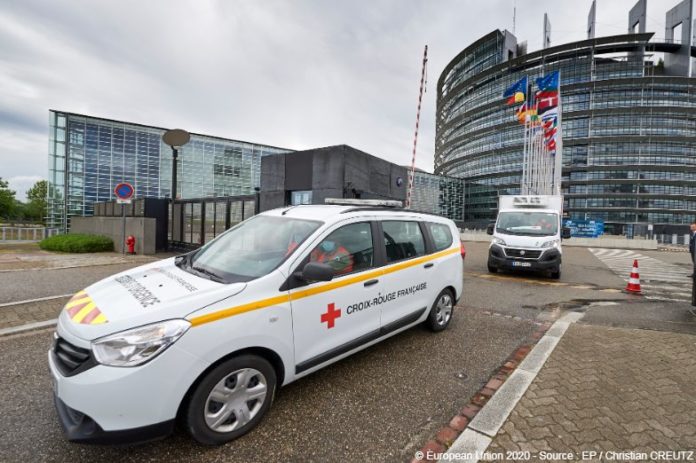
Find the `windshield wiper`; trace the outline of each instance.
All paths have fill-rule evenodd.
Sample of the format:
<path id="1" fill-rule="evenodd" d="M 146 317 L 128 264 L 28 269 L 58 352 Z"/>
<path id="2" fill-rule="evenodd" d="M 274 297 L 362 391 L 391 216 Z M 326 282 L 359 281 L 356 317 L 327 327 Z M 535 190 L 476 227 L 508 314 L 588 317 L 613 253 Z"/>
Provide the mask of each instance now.
<path id="1" fill-rule="evenodd" d="M 216 281 L 222 283 L 226 283 L 226 280 L 216 273 L 206 268 L 202 267 L 191 266 L 190 268 L 197 272 L 201 273 L 208 276 L 210 280 Z"/>

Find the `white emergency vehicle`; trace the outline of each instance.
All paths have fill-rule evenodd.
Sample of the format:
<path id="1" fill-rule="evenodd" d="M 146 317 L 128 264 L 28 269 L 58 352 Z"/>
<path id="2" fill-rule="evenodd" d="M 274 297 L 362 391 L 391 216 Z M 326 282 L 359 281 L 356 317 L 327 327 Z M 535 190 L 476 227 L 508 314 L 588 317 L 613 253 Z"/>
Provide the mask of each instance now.
<path id="1" fill-rule="evenodd" d="M 283 208 L 263 213 L 237 225 L 196 251 L 122 272 L 90 286 L 74 295 L 60 314 L 55 339 L 48 356 L 58 417 L 69 440 L 102 443 L 143 441 L 169 434 L 177 418 L 198 442 L 210 445 L 222 444 L 244 434 L 257 425 L 272 404 L 276 389 L 421 322 L 434 331 L 444 330 L 450 322 L 455 304 L 462 297 L 464 249 L 454 222 L 441 217 L 376 206 L 310 205 Z"/>
<path id="2" fill-rule="evenodd" d="M 499 210 L 495 224 L 489 225 L 487 232 L 493 236 L 489 249 L 488 264 L 488 272 L 495 273 L 499 270 L 527 270 L 545 272 L 552 278 L 559 279 L 561 274 L 562 251 L 561 240 L 570 237 L 570 230 L 562 227 L 562 217 L 563 197 L 558 195 L 500 195 L 499 200 Z"/>

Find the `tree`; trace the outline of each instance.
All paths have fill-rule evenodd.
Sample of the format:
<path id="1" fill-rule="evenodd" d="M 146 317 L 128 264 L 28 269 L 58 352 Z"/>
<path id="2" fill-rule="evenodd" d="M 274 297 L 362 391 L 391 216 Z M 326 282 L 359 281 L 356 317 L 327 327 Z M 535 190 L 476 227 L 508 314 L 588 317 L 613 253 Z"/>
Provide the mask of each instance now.
<path id="1" fill-rule="evenodd" d="M 12 218 L 15 212 L 16 206 L 15 191 L 9 189 L 9 184 L 0 177 L 0 218 Z"/>
<path id="2" fill-rule="evenodd" d="M 46 180 L 39 180 L 27 192 L 27 197 L 29 201 L 24 211 L 27 218 L 34 219 L 32 220 L 43 222 L 47 209 L 47 189 L 48 185 Z"/>

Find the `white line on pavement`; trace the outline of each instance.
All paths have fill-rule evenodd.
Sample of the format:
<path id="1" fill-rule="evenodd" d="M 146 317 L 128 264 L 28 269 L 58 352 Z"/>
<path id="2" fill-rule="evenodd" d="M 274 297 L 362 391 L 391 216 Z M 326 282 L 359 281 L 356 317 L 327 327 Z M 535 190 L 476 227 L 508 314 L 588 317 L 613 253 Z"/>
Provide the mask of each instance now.
<path id="1" fill-rule="evenodd" d="M 474 418 L 466 429 L 453 443 L 446 453 L 441 457 L 440 462 L 446 462 L 453 461 L 457 454 L 480 455 L 484 452 L 541 369 L 570 325 L 583 317 L 585 313 L 569 312 L 555 322 L 527 356 Z M 474 459 L 465 461 L 478 461 Z"/>
<path id="2" fill-rule="evenodd" d="M 45 301 L 69 297 L 73 296 L 74 292 L 69 294 L 49 296 L 38 298 L 26 300 L 18 301 L 14 301 L 6 303 L 1 303 L 0 308 L 5 307 L 30 303 Z"/>
<path id="3" fill-rule="evenodd" d="M 57 324 L 57 319 L 54 319 L 45 321 L 32 323 L 8 328 L 0 329 L 0 337 L 6 336 L 8 335 L 17 334 L 25 332 L 53 326 Z"/>

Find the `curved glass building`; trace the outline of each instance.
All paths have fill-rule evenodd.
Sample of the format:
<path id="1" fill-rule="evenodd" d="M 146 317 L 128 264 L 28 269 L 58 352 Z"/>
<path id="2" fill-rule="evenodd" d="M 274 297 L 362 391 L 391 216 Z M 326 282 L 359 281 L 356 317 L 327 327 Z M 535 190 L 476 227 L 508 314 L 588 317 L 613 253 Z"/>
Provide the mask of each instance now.
<path id="1" fill-rule="evenodd" d="M 656 233 L 671 233 L 696 218 L 696 78 L 691 77 L 691 58 L 696 56 L 696 47 L 673 39 L 653 39 L 654 34 L 643 32 L 589 39 L 546 48 L 529 54 L 510 32 L 497 30 L 481 38 L 466 48 L 447 65 L 438 81 L 435 173 L 466 179 L 465 223 L 469 226 L 481 226 L 495 218 L 498 194 L 519 194 L 522 169 L 523 129 L 502 97 L 503 90 L 525 75 L 534 78 L 559 69 L 561 78 L 563 145 L 563 190 L 565 197 L 565 213 L 572 219 L 604 219 L 608 233 L 644 233 L 652 223 Z"/>

